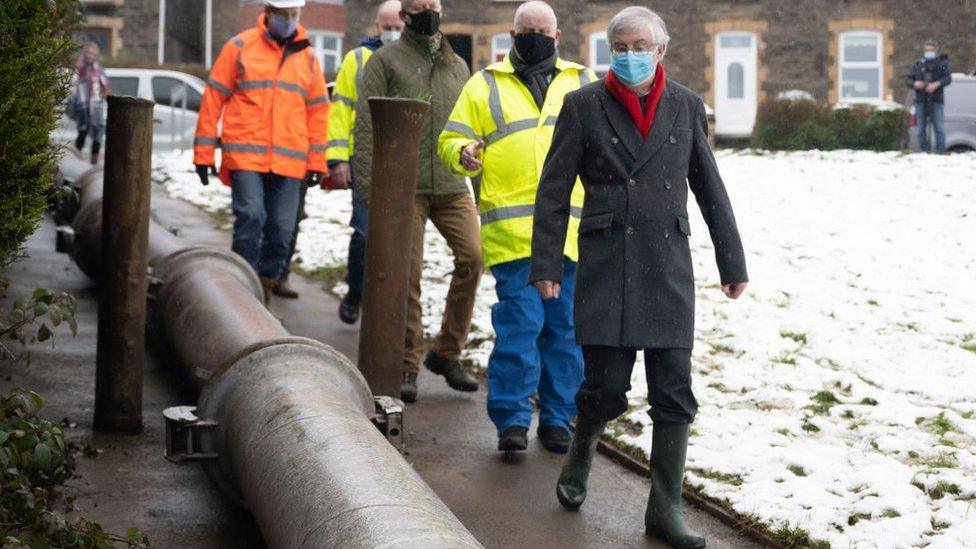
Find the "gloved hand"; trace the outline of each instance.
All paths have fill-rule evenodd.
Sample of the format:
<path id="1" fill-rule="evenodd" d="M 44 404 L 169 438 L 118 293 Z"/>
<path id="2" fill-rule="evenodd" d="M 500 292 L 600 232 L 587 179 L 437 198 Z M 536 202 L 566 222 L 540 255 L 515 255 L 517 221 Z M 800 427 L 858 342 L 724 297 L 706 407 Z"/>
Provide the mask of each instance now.
<path id="1" fill-rule="evenodd" d="M 305 183 L 308 188 L 312 188 L 320 185 L 323 181 L 325 174 L 321 172 L 313 171 L 309 171 L 306 176 Z"/>
<path id="2" fill-rule="evenodd" d="M 211 165 L 196 165 L 196 171 L 200 179 L 202 185 L 206 186 L 209 185 L 209 175 L 218 176 L 218 174 L 215 166 Z"/>

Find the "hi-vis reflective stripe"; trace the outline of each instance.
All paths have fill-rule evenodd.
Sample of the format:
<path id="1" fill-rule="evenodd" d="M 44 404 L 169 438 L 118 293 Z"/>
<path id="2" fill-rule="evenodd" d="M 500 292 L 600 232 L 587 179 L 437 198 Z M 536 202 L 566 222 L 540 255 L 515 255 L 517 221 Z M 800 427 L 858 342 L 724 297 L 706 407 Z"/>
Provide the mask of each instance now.
<path id="1" fill-rule="evenodd" d="M 233 91 L 229 88 L 221 84 L 212 78 L 208 80 L 208 85 L 217 91 L 221 93 L 226 96 L 231 96 Z"/>
<path id="2" fill-rule="evenodd" d="M 307 96 L 308 92 L 305 88 L 299 85 L 290 82 L 278 81 L 277 83 L 277 87 L 288 91 L 292 91 L 298 93 L 304 97 Z"/>
<path id="3" fill-rule="evenodd" d="M 538 126 L 538 119 L 534 118 L 514 121 L 506 124 L 500 96 L 500 89 L 493 73 L 485 68 L 482 73 L 489 87 L 489 106 L 493 121 L 497 129 L 485 138 L 486 144 L 492 144 L 512 134 L 522 131 L 533 129 Z M 464 134 L 476 139 L 478 138 L 471 129 L 455 122 L 449 122 L 444 129 Z M 542 125 L 554 125 L 557 117 L 548 117 Z M 585 71 L 581 71 L 581 81 L 589 78 Z"/>
<path id="4" fill-rule="evenodd" d="M 449 120 L 444 127 L 444 131 L 449 131 L 461 134 L 476 140 L 484 138 L 479 135 L 470 127 L 462 123 L 451 120 Z"/>
<path id="5" fill-rule="evenodd" d="M 227 152 L 237 152 L 260 153 L 268 153 L 268 148 L 262 145 L 244 144 L 222 143 L 222 149 Z"/>
<path id="6" fill-rule="evenodd" d="M 194 141 L 194 145 L 215 146 L 215 147 L 219 145 L 219 139 L 216 137 L 195 137 Z"/>
<path id="7" fill-rule="evenodd" d="M 512 206 L 496 208 L 483 213 L 480 216 L 482 225 L 518 218 L 530 217 L 534 215 L 534 205 L 521 205 L 517 206 Z M 573 206 L 571 209 L 571 217 L 580 218 L 582 214 L 581 208 Z"/>
<path id="8" fill-rule="evenodd" d="M 558 117 L 554 116 L 551 116 L 547 117 L 544 123 L 544 125 L 549 126 L 553 126 L 556 124 L 557 120 Z"/>
<path id="9" fill-rule="evenodd" d="M 274 81 L 270 80 L 243 80 L 238 82 L 237 89 L 244 90 L 267 88 L 274 86 Z"/>
<path id="10" fill-rule="evenodd" d="M 327 146 L 330 147 L 349 147 L 349 140 L 345 139 L 336 139 L 328 141 Z"/>
<path id="11" fill-rule="evenodd" d="M 353 107 L 355 106 L 355 101 L 350 98 L 340 94 L 334 94 L 333 99 L 335 101 L 337 101 Z"/>
<path id="12" fill-rule="evenodd" d="M 244 41 L 240 38 L 236 36 L 231 39 L 232 44 L 233 43 L 240 48 L 244 47 Z"/>
<path id="13" fill-rule="evenodd" d="M 355 79 L 356 84 L 357 96 L 359 92 L 362 88 L 364 61 L 363 47 L 358 47 L 360 48 L 355 49 L 355 58 L 357 63 L 357 67 Z"/>
<path id="14" fill-rule="evenodd" d="M 297 159 L 306 160 L 308 157 L 307 153 L 303 151 L 299 151 L 277 146 L 273 146 L 273 153 L 288 157 Z"/>
<path id="15" fill-rule="evenodd" d="M 329 99 L 327 95 L 324 95 L 319 97 L 308 100 L 306 104 L 310 107 L 316 105 L 328 103 Z"/>
<path id="16" fill-rule="evenodd" d="M 329 145 L 320 145 L 314 144 L 310 146 L 310 152 L 315 153 L 325 153 L 328 146 Z"/>

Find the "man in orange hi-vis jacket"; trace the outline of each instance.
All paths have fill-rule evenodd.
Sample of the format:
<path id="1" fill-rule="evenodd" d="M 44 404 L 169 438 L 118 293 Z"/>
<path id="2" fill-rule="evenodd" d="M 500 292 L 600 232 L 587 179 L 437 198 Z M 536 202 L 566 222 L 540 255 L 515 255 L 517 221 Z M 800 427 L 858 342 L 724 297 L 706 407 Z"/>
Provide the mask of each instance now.
<path id="1" fill-rule="evenodd" d="M 301 185 L 315 186 L 321 182 L 328 169 L 325 158 L 329 104 L 325 80 L 304 28 L 299 25 L 299 17 L 306 0 L 264 0 L 265 10 L 258 18 L 257 27 L 242 32 L 227 43 L 215 63 L 202 101 L 194 145 L 194 165 L 203 185 L 207 185 L 211 174 L 216 174 L 215 149 L 222 148 L 220 179 L 231 188 L 235 219 L 232 249 L 246 260 L 259 274 L 264 290 L 265 304 L 269 305 L 271 290 L 286 267 L 292 235 L 296 227 Z"/>

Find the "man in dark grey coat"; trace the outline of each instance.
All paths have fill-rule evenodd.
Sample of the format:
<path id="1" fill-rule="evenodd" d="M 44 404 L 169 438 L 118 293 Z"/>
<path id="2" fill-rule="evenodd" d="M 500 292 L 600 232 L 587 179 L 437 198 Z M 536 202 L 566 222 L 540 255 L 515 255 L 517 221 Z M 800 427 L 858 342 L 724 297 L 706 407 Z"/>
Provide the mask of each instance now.
<path id="1" fill-rule="evenodd" d="M 577 510 L 585 498 L 587 477 L 595 446 L 605 423 L 627 410 L 627 392 L 637 350 L 644 350 L 653 428 L 651 463 L 652 485 L 645 521 L 647 535 L 663 538 L 676 547 L 705 547 L 705 539 L 687 529 L 679 510 L 689 427 L 698 409 L 691 387 L 691 350 L 693 346 L 695 286 L 689 244 L 690 228 L 686 205 L 690 186 L 708 225 L 725 295 L 736 300 L 747 287 L 745 257 L 729 198 L 708 144 L 704 102 L 694 92 L 666 78 L 661 62 L 669 39 L 663 20 L 646 7 L 624 9 L 610 23 L 607 36 L 612 46 L 612 70 L 604 82 L 596 82 L 568 95 L 555 129 L 554 140 L 541 176 L 536 203 L 530 280 L 546 300 L 557 296 L 562 275 L 562 254 L 574 181 L 580 176 L 586 195 L 579 232 L 580 256 L 575 305 L 576 334 L 584 354 L 585 380 L 577 395 L 578 419 L 572 447 L 557 486 L 557 496 L 566 509 Z"/>

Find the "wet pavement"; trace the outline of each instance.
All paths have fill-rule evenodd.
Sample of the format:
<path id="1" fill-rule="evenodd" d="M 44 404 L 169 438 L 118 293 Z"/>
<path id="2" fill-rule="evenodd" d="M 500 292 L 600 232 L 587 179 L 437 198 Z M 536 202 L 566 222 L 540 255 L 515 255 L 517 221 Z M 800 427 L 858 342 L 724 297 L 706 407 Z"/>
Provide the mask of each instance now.
<path id="1" fill-rule="evenodd" d="M 15 386 L 31 388 L 45 397 L 47 418 L 66 418 L 77 426 L 65 430 L 70 441 L 104 451 L 95 459 L 79 456 L 79 477 L 70 484 L 81 513 L 112 531 L 124 533 L 130 525 L 141 529 L 156 547 L 264 547 L 260 535 L 246 511 L 236 508 L 214 488 L 199 467 L 173 465 L 162 458 L 164 433 L 161 412 L 165 407 L 194 402 L 164 364 L 169 357 L 150 357 L 147 363 L 144 404 L 145 432 L 137 436 L 93 434 L 91 428 L 94 387 L 96 316 L 95 285 L 78 270 L 67 256 L 54 252 L 54 226 L 46 219 L 28 244 L 31 257 L 9 267 L 4 273 L 14 284 L 2 304 L 32 291 L 35 286 L 72 293 L 79 301 L 77 338 L 59 336 L 55 347 L 37 345 L 30 368 L 0 363 L 3 391 Z M 667 547 L 643 537 L 642 522 L 648 487 L 647 480 L 598 455 L 590 482 L 590 497 L 579 513 L 564 512 L 555 500 L 554 485 L 563 458 L 542 450 L 530 430 L 530 449 L 513 461 L 503 460 L 495 450 L 495 431 L 486 414 L 484 386 L 478 393 L 462 394 L 449 389 L 440 377 L 422 371 L 420 378 L 420 400 L 406 409 L 407 459 L 481 543 L 490 548 L 590 547 Z M 294 276 L 293 285 L 302 293 L 299 300 L 276 299 L 277 309 L 285 315 L 285 326 L 294 334 L 322 340 L 355 360 L 358 343 L 358 327 L 343 325 L 337 318 L 338 301 L 313 282 Z M 215 228 L 215 219 L 187 204 L 170 198 L 154 185 L 153 213 L 164 226 L 176 226 L 192 244 L 229 247 L 230 235 Z M 709 548 L 754 547 L 752 543 L 707 514 L 688 507 L 689 523 L 709 537 Z"/>

